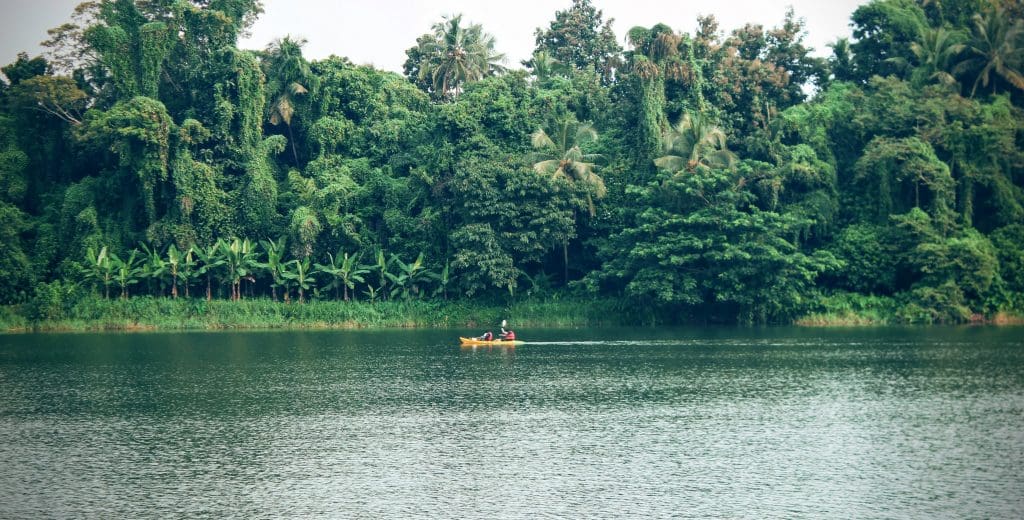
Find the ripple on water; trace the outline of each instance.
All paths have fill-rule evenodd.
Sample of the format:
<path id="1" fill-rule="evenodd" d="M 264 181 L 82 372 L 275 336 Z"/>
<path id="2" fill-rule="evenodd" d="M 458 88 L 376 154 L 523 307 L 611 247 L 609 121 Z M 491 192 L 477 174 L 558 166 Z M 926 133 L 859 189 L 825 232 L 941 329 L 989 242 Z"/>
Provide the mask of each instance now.
<path id="1" fill-rule="evenodd" d="M 0 517 L 127 517 L 208 516 L 275 517 L 795 517 L 1023 517 L 1024 506 L 1024 344 L 1012 334 L 927 337 L 814 333 L 783 329 L 774 333 L 703 336 L 649 340 L 576 338 L 528 344 L 516 349 L 461 350 L 444 339 L 402 332 L 239 335 L 76 336 L 67 348 L 5 342 L 0 352 Z"/>

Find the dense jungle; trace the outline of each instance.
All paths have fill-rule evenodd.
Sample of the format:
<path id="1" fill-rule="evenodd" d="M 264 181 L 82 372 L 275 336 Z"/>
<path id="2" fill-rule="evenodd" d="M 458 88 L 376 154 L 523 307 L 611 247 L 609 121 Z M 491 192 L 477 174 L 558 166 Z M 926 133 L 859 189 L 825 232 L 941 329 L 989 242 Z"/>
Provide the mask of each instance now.
<path id="1" fill-rule="evenodd" d="M 14 328 L 38 323 L 184 313 L 200 321 L 212 309 L 239 309 L 238 324 L 261 312 L 323 322 L 350 307 L 345 323 L 357 325 L 377 307 L 424 314 L 414 324 L 450 323 L 449 310 L 550 304 L 537 317 L 592 307 L 592 321 L 613 315 L 621 323 L 951 323 L 1018 320 L 1024 310 L 1024 5 L 1020 0 L 871 0 L 852 13 L 852 37 L 836 39 L 824 53 L 807 47 L 800 13 L 782 12 L 777 27 L 723 28 L 710 16 L 647 27 L 619 28 L 588 0 L 573 0 L 536 31 L 536 52 L 524 63 L 509 63 L 487 29 L 457 14 L 440 18 L 407 48 L 404 75 L 355 64 L 342 55 L 308 61 L 301 38 L 284 36 L 257 52 L 239 48 L 239 39 L 262 12 L 259 0 L 101 0 L 81 3 L 65 24 L 51 30 L 42 56 L 23 54 L 2 69 L 0 109 L 0 321 Z"/>

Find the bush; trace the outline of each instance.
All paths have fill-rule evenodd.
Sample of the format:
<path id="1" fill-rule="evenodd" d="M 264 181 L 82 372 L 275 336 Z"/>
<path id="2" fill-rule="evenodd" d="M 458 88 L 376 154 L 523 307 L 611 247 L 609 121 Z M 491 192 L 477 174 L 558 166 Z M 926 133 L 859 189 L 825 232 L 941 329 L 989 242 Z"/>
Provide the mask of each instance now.
<path id="1" fill-rule="evenodd" d="M 31 322 L 50 321 L 57 321 L 62 320 L 69 316 L 70 310 L 79 296 L 79 289 L 75 284 L 58 281 L 47 283 L 38 283 L 35 287 L 32 295 L 23 310 L 26 318 Z"/>

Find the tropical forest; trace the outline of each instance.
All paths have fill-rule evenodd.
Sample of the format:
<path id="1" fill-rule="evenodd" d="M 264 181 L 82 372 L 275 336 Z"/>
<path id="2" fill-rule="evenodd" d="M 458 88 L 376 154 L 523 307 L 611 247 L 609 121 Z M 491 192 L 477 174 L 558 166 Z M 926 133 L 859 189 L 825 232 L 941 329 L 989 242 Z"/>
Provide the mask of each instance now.
<path id="1" fill-rule="evenodd" d="M 243 50 L 238 43 L 263 10 L 259 0 L 100 0 L 84 2 L 49 34 L 42 56 L 24 54 L 2 68 L 0 95 L 0 322 L 4 329 L 277 326 L 466 326 L 507 317 L 519 324 L 859 324 L 1013 322 L 1024 316 L 1024 4 L 1019 0 L 869 0 L 848 20 L 853 34 L 819 50 L 808 47 L 804 20 L 790 8 L 774 26 L 720 27 L 713 15 L 644 27 L 616 27 L 591 0 L 566 0 L 536 32 L 532 58 L 511 64 L 488 28 L 458 14 L 441 16 L 407 47 L 404 73 L 385 71 L 335 55 L 319 61 L 303 57 L 305 39 L 284 35 L 261 50 Z"/>

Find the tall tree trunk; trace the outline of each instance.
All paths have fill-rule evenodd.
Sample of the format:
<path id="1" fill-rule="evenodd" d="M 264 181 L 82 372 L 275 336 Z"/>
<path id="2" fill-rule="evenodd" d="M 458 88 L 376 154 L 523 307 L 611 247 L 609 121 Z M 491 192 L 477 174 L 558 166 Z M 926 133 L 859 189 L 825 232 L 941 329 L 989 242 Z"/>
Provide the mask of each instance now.
<path id="1" fill-rule="evenodd" d="M 290 122 L 286 122 L 286 127 L 287 125 L 289 135 L 289 139 L 293 153 L 293 156 L 295 164 L 295 168 L 297 169 L 299 168 L 299 164 L 297 156 L 297 152 Z"/>
<path id="2" fill-rule="evenodd" d="M 569 281 L 568 276 L 568 249 L 567 251 L 568 244 L 568 240 L 563 242 L 563 255 L 564 277 L 564 282 L 567 286 Z"/>

